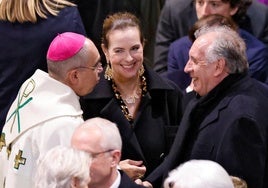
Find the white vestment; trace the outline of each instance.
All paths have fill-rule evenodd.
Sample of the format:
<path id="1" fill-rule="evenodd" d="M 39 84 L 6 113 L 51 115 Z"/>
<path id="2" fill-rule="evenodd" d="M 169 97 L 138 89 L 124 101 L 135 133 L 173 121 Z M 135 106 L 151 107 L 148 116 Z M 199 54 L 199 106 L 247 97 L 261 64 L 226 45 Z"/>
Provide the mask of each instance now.
<path id="1" fill-rule="evenodd" d="M 71 137 L 74 130 L 77 126 L 83 122 L 82 115 L 82 111 L 79 102 L 79 98 L 70 87 L 52 78 L 46 73 L 38 69 L 29 79 L 25 81 L 20 90 L 8 113 L 1 137 L 0 148 L 0 188 L 4 186 L 4 180 L 6 188 L 29 188 L 33 187 L 34 178 L 36 169 L 36 165 L 38 158 L 54 146 L 61 145 L 70 146 Z"/>

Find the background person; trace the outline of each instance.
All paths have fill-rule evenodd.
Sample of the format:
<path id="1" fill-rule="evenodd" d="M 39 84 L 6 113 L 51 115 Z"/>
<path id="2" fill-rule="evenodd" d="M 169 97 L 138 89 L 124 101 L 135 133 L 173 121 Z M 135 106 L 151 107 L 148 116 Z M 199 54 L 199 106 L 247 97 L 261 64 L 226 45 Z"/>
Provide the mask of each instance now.
<path id="1" fill-rule="evenodd" d="M 187 35 L 189 30 L 193 25 L 196 21 L 202 17 L 197 10 L 197 4 L 209 4 L 214 7 L 214 11 L 223 6 L 217 6 L 223 4 L 228 6 L 234 10 L 236 10 L 236 14 L 231 14 L 234 21 L 238 24 L 239 28 L 243 29 L 254 35 L 256 37 L 261 41 L 267 45 L 268 43 L 268 7 L 262 4 L 256 0 L 216 0 L 212 1 L 206 0 L 167 0 L 165 3 L 160 15 L 156 33 L 154 56 L 154 64 L 153 66 L 154 70 L 161 74 L 165 74 L 167 70 L 167 61 L 168 49 L 171 43 L 177 39 Z M 206 14 L 213 14 L 217 13 L 220 14 L 220 12 L 214 12 L 209 9 L 205 9 L 207 10 Z M 230 14 L 229 10 L 223 9 L 222 15 Z"/>
<path id="2" fill-rule="evenodd" d="M 35 188 L 88 188 L 88 184 L 90 180 L 89 172 L 91 161 L 91 156 L 87 153 L 83 151 L 77 150 L 70 147 L 62 146 L 59 145 L 51 149 L 46 153 L 38 159 L 37 166 L 37 171 L 34 178 L 35 182 Z"/>
<path id="3" fill-rule="evenodd" d="M 1 72 L 0 81 L 0 133 L 5 123 L 5 122 L 8 111 L 18 92 L 20 87 L 26 79 L 28 79 L 38 69 L 47 72 L 46 55 L 50 42 L 60 33 L 69 31 L 85 35 L 85 30 L 77 8 L 74 4 L 67 0 L 1 0 L 0 3 L 0 50 L 0 74 Z"/>
<path id="4" fill-rule="evenodd" d="M 133 14 L 126 12 L 120 12 L 108 16 L 103 23 L 102 44 L 102 48 L 108 63 L 105 72 L 101 77 L 100 84 L 94 89 L 93 93 L 81 98 L 81 105 L 84 112 L 84 118 L 86 119 L 98 116 L 109 120 L 117 124 L 123 141 L 122 156 L 120 166 L 133 180 L 147 175 L 161 163 L 168 152 L 181 118 L 181 92 L 177 86 L 169 80 L 162 78 L 145 64 L 143 54 L 144 40 L 141 29 L 139 20 Z"/>
<path id="5" fill-rule="evenodd" d="M 92 155 L 92 162 L 90 168 L 90 174 L 91 180 L 88 185 L 88 188 L 141 188 L 142 186 L 138 185 L 131 180 L 122 170 L 118 170 L 118 166 L 121 156 L 122 141 L 120 135 L 119 131 L 116 125 L 110 121 L 102 118 L 97 117 L 85 121 L 84 123 L 77 127 L 73 134 L 71 141 L 72 147 L 86 152 Z"/>
<path id="6" fill-rule="evenodd" d="M 231 179 L 229 175 L 223 167 L 217 163 L 213 161 L 207 160 L 189 160 L 172 170 L 167 177 L 164 182 L 164 188 L 199 188 L 203 187 L 208 188 L 234 188 L 234 186 Z"/>
<path id="7" fill-rule="evenodd" d="M 34 186 L 33 177 L 36 172 L 36 162 L 40 155 L 47 152 L 50 149 L 58 145 L 70 145 L 71 136 L 76 126 L 83 122 L 82 115 L 82 111 L 79 102 L 79 97 L 87 94 L 92 91 L 99 80 L 98 74 L 102 71 L 99 53 L 93 42 L 82 35 L 70 32 L 65 32 L 54 38 L 49 47 L 47 54 L 48 73 L 38 69 L 21 87 L 19 92 L 9 111 L 6 123 L 1 134 L 0 171 L 0 183 L 1 187 L 5 183 L 6 187 L 11 188 L 15 187 L 30 188 Z"/>

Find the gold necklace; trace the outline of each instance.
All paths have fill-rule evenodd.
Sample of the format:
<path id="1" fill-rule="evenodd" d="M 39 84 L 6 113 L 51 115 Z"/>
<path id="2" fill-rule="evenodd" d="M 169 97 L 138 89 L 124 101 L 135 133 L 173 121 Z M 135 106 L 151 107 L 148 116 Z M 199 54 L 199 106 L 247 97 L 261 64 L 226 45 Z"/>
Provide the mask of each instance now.
<path id="1" fill-rule="evenodd" d="M 127 105 L 124 103 L 126 102 L 127 104 L 127 101 L 125 101 L 122 98 L 121 94 L 117 88 L 117 87 L 113 79 L 111 79 L 112 87 L 113 90 L 116 98 L 118 102 L 121 109 L 121 110 L 128 121 L 131 123 L 133 122 L 133 118 L 129 112 Z M 140 87 L 141 92 L 141 96 L 144 96 L 147 92 L 147 86 L 146 79 L 144 75 L 143 75 L 140 77 L 141 81 L 141 89 Z M 129 102 L 134 102 L 132 101 L 128 101 Z"/>
<path id="2" fill-rule="evenodd" d="M 122 96 L 123 101 L 127 103 L 128 104 L 134 104 L 137 102 L 135 101 L 139 99 L 142 92 L 141 88 L 139 88 L 135 91 L 134 95 L 123 98 Z"/>

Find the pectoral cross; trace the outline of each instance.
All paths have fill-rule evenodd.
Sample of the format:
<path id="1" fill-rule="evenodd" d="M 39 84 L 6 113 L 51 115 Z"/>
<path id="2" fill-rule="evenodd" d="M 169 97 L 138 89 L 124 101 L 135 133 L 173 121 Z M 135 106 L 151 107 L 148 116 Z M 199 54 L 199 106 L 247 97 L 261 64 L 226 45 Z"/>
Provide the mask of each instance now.
<path id="1" fill-rule="evenodd" d="M 22 155 L 23 151 L 21 150 L 19 150 L 19 152 L 16 156 L 14 161 L 15 163 L 14 167 L 15 169 L 19 169 L 19 165 L 22 165 L 20 164 L 25 165 L 26 159 L 27 158 L 23 158 Z"/>
<path id="2" fill-rule="evenodd" d="M 6 146 L 5 135 L 5 133 L 1 133 L 0 142 L 0 153 L 2 149 L 2 148 Z"/>

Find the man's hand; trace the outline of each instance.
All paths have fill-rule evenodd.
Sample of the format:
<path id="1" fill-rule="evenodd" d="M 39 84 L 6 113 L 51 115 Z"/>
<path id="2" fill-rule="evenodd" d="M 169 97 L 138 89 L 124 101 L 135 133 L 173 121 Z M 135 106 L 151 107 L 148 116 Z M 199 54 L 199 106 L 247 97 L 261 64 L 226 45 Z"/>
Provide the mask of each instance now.
<path id="1" fill-rule="evenodd" d="M 135 179 L 135 183 L 136 183 L 145 187 L 149 188 L 153 188 L 152 184 L 150 182 L 146 181 L 142 182 L 142 180 L 141 179 L 137 179 L 136 181 Z"/>
<path id="2" fill-rule="evenodd" d="M 119 165 L 121 169 L 122 170 L 133 180 L 144 178 L 143 177 L 146 171 L 146 167 L 143 165 L 143 161 L 137 161 L 128 159 L 119 162 Z"/>

